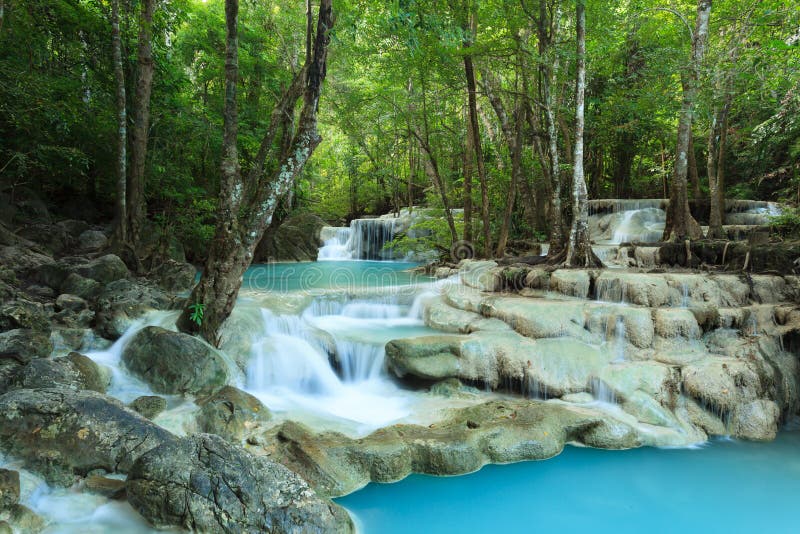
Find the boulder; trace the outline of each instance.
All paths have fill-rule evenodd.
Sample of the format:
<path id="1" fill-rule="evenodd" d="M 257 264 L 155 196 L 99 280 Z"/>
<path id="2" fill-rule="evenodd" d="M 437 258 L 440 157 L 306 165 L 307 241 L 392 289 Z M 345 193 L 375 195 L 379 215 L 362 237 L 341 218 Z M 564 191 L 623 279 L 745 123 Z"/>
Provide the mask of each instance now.
<path id="1" fill-rule="evenodd" d="M 14 533 L 37 534 L 43 531 L 47 525 L 43 518 L 24 505 L 16 504 L 4 510 L 0 509 L 0 532 L 3 532 L 4 525 L 8 528 L 5 532 Z"/>
<path id="2" fill-rule="evenodd" d="M 10 377 L 9 384 L 10 389 L 24 389 L 61 388 L 77 390 L 90 390 L 104 393 L 110 382 L 110 374 L 89 358 L 76 352 L 72 352 L 68 356 L 54 359 L 36 359 L 20 369 Z"/>
<path id="3" fill-rule="evenodd" d="M 39 331 L 45 331 L 49 330 L 49 320 L 42 304 L 21 299 L 11 301 L 0 304 L 0 331 L 16 329 L 31 329 Z"/>
<path id="4" fill-rule="evenodd" d="M 78 238 L 78 245 L 80 249 L 90 252 L 100 250 L 104 248 L 108 245 L 108 238 L 102 231 L 87 229 L 80 234 Z"/>
<path id="5" fill-rule="evenodd" d="M 128 502 L 155 527 L 177 526 L 201 532 L 268 532 L 279 533 L 308 532 L 347 533 L 355 531 L 351 519 L 341 507 L 316 495 L 302 478 L 285 467 L 263 457 L 257 457 L 215 435 L 202 434 L 167 443 L 140 457 L 131 470 L 126 483 Z"/>
<path id="6" fill-rule="evenodd" d="M 216 434 L 229 441 L 236 442 L 241 441 L 271 419 L 270 411 L 255 397 L 243 391 L 231 386 L 225 386 L 213 395 L 198 400 L 197 404 L 201 407 L 198 419 L 201 430 L 207 433 Z"/>
<path id="7" fill-rule="evenodd" d="M 69 247 L 73 244 L 73 239 L 64 228 L 58 225 L 53 225 L 45 223 L 35 223 L 23 227 L 18 230 L 18 235 L 40 245 L 51 254 L 59 254 Z"/>
<path id="8" fill-rule="evenodd" d="M 68 273 L 59 287 L 62 293 L 70 294 L 86 300 L 91 300 L 98 295 L 102 288 L 102 284 L 95 280 L 84 277 L 76 273 Z"/>
<path id="9" fill-rule="evenodd" d="M 118 280 L 107 285 L 97 297 L 96 306 L 96 330 L 104 337 L 111 339 L 117 339 L 132 325 L 134 321 L 151 311 L 170 309 L 173 302 L 171 298 L 161 290 L 132 280 Z"/>
<path id="10" fill-rule="evenodd" d="M 160 287 L 166 291 L 173 292 L 179 292 L 188 291 L 194 286 L 197 270 L 192 264 L 169 260 L 162 263 L 149 274 L 156 279 Z"/>
<path id="11" fill-rule="evenodd" d="M 320 239 L 320 232 L 328 224 L 315 214 L 309 213 L 302 213 L 286 219 L 278 228 L 268 228 L 258 245 L 254 254 L 254 262 L 291 261 L 316 261 L 318 254 L 319 248 L 322 243 Z"/>
<path id="12" fill-rule="evenodd" d="M 21 245 L 14 245 L 12 246 L 0 246 L 0 264 L 11 270 L 19 277 L 25 277 L 35 272 L 44 265 L 52 264 L 56 262 L 52 257 L 36 251 Z"/>
<path id="13" fill-rule="evenodd" d="M 170 331 L 159 327 L 151 326 L 143 329 L 130 340 L 122 355 L 122 359 L 129 370 L 147 382 L 156 393 L 183 394 L 213 393 L 225 385 L 229 377 L 229 366 L 221 353 L 202 340 L 187 334 Z"/>
<path id="14" fill-rule="evenodd" d="M 21 364 L 26 364 L 35 358 L 42 358 L 48 356 L 52 350 L 53 346 L 48 335 L 44 333 L 28 329 L 15 329 L 0 333 L 0 363 L 4 360 L 13 360 Z"/>
<path id="15" fill-rule="evenodd" d="M 175 439 L 170 433 L 125 407 L 117 401 L 96 392 L 50 388 L 37 390 L 25 389 L 13 390 L 0 396 L 0 446 L 8 453 L 25 461 L 28 467 L 42 475 L 51 483 L 70 485 L 74 480 L 74 475 L 84 475 L 96 469 L 102 469 L 108 472 L 126 472 L 140 455 L 161 444 Z"/>
<path id="16" fill-rule="evenodd" d="M 108 254 L 95 259 L 83 264 L 74 267 L 74 272 L 79 275 L 99 282 L 102 284 L 106 284 L 129 277 L 130 273 L 124 262 L 117 256 L 112 254 Z"/>
<path id="17" fill-rule="evenodd" d="M 0 510 L 5 509 L 18 503 L 20 496 L 20 479 L 19 472 L 12 470 L 4 469 L 0 468 Z"/>
<path id="18" fill-rule="evenodd" d="M 132 401 L 130 404 L 130 408 L 146 418 L 151 420 L 167 409 L 167 401 L 163 397 L 155 396 L 140 396 Z"/>
<path id="19" fill-rule="evenodd" d="M 56 298 L 55 305 L 56 311 L 64 311 L 79 312 L 86 309 L 88 307 L 88 303 L 82 298 L 76 295 L 62 294 Z"/>
<path id="20" fill-rule="evenodd" d="M 121 499 L 126 497 L 125 490 L 126 482 L 122 480 L 95 475 L 90 475 L 85 481 L 83 487 L 87 490 L 92 493 L 98 494 L 110 499 Z"/>

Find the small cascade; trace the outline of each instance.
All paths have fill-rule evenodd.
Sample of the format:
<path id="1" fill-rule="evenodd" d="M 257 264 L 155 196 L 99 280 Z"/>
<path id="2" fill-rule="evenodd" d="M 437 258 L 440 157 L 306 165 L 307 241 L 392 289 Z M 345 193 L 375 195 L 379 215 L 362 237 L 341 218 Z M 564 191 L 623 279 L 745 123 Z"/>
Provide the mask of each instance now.
<path id="1" fill-rule="evenodd" d="M 348 248 L 348 244 L 351 234 L 351 229 L 348 227 L 324 227 L 320 234 L 320 238 L 323 242 L 323 246 L 319 249 L 318 256 L 318 260 L 347 260 L 352 259 L 352 255 Z"/>
<path id="2" fill-rule="evenodd" d="M 378 218 L 376 219 L 356 219 L 351 222 L 351 237 L 347 247 L 351 251 L 353 259 L 374 260 L 386 259 L 387 254 L 382 248 L 394 238 L 395 234 L 395 219 L 390 219 Z"/>
<path id="3" fill-rule="evenodd" d="M 340 367 L 343 382 L 350 383 L 362 382 L 380 378 L 384 368 L 385 352 L 383 346 L 373 344 L 356 342 L 348 340 L 336 341 L 336 356 Z"/>
<path id="4" fill-rule="evenodd" d="M 614 341 L 613 345 L 614 355 L 614 362 L 625 362 L 626 342 L 626 329 L 623 317 L 619 315 L 616 319 L 614 330 Z"/>
<path id="5" fill-rule="evenodd" d="M 396 234 L 396 218 L 385 218 L 356 219 L 351 222 L 349 227 L 324 227 L 320 235 L 323 245 L 319 250 L 317 259 L 321 261 L 329 260 L 375 260 L 394 259 L 391 251 L 384 251 L 385 245 L 393 240 Z"/>
<path id="6" fill-rule="evenodd" d="M 256 391 L 265 391 L 275 387 L 281 387 L 308 394 L 335 394 L 341 387 L 341 382 L 329 364 L 324 348 L 297 316 L 277 316 L 266 310 L 262 310 L 266 336 L 254 345 L 252 358 L 248 367 L 246 387 Z"/>
<path id="7" fill-rule="evenodd" d="M 688 308 L 689 306 L 689 290 L 688 285 L 685 281 L 681 284 L 682 294 L 681 307 L 684 308 Z"/>
<path id="8" fill-rule="evenodd" d="M 615 392 L 604 382 L 596 378 L 592 378 L 590 381 L 590 390 L 596 401 L 611 404 L 616 404 L 617 400 Z"/>
<path id="9" fill-rule="evenodd" d="M 781 214 L 782 210 L 778 204 L 773 202 L 746 200 L 726 200 L 725 204 L 726 210 L 725 219 L 725 223 L 729 225 L 764 225 L 769 224 L 770 218 Z"/>

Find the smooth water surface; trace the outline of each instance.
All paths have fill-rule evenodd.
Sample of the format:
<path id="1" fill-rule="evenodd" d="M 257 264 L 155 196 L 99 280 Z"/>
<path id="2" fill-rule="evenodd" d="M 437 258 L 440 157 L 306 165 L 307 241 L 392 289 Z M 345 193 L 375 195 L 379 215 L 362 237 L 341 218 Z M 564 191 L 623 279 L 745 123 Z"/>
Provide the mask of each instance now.
<path id="1" fill-rule="evenodd" d="M 250 267 L 244 275 L 243 288 L 257 291 L 282 292 L 309 289 L 322 289 L 347 290 L 359 287 L 381 287 L 409 285 L 418 282 L 429 281 L 430 277 L 407 271 L 419 265 L 411 262 L 377 261 L 353 261 L 339 261 L 261 264 Z"/>
<path id="2" fill-rule="evenodd" d="M 374 484 L 337 501 L 354 514 L 360 525 L 361 534 L 438 533 L 480 533 L 591 532 L 595 533 L 750 532 L 788 533 L 800 531 L 800 431 L 782 432 L 774 443 L 757 443 L 717 440 L 697 449 L 666 449 L 644 448 L 625 451 L 614 451 L 569 447 L 559 456 L 549 460 L 500 466 L 487 466 L 475 474 L 458 477 L 438 477 L 414 475 L 396 484 Z"/>

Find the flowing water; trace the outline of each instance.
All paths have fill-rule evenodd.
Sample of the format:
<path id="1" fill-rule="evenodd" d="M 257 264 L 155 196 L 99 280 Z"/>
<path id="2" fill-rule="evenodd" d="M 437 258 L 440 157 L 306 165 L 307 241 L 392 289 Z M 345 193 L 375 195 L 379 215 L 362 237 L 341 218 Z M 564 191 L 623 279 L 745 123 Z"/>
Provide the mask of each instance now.
<path id="1" fill-rule="evenodd" d="M 800 461 L 796 451 L 800 433 L 785 433 L 773 444 L 717 442 L 698 450 L 669 450 L 603 451 L 569 448 L 555 460 L 500 467 L 487 467 L 474 475 L 444 479 L 416 476 L 392 486 L 372 485 L 339 501 L 355 514 L 365 533 L 420 532 L 528 532 L 533 529 L 572 530 L 588 528 L 620 531 L 694 529 L 720 530 L 755 524 L 779 532 L 800 488 Z M 436 281 L 410 272 L 410 263 L 341 260 L 312 263 L 257 265 L 247 271 L 234 316 L 246 327 L 232 331 L 238 352 L 229 355 L 243 367 L 231 382 L 260 398 L 273 412 L 275 421 L 294 419 L 318 429 L 332 429 L 357 437 L 399 421 L 420 424 L 434 422 L 445 408 L 483 401 L 494 393 L 478 392 L 472 400 L 457 400 L 405 389 L 389 376 L 384 366 L 384 346 L 388 340 L 435 333 L 421 321 L 422 303 L 452 281 Z M 50 521 L 47 534 L 109 532 L 134 533 L 151 531 L 129 505 L 82 492 L 80 487 L 55 489 L 24 471 L 23 503 Z M 149 324 L 172 328 L 176 312 L 156 312 L 137 322 L 114 345 L 87 354 L 113 371 L 109 394 L 125 402 L 153 393 L 147 385 L 129 374 L 121 363 L 121 352 L 136 332 Z M 196 432 L 194 400 L 168 396 L 168 409 L 154 421 L 180 436 Z M 613 352 L 615 360 L 626 360 L 625 325 L 620 315 L 612 314 L 602 350 Z M 624 306 L 625 288 L 598 287 L 598 298 Z M 613 393 L 598 382 L 592 391 L 597 401 L 616 407 Z M 12 459 L 0 459 L 0 466 L 21 467 Z"/>

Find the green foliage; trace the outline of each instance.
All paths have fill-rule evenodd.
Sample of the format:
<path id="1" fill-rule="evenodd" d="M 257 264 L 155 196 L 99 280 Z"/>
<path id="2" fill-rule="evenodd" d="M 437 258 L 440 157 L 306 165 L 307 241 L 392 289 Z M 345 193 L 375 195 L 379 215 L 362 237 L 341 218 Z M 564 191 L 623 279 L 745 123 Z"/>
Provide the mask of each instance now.
<path id="1" fill-rule="evenodd" d="M 784 209 L 780 215 L 770 217 L 770 228 L 772 232 L 785 238 L 789 238 L 796 239 L 800 238 L 800 209 L 794 207 Z"/>
<path id="2" fill-rule="evenodd" d="M 427 217 L 412 225 L 406 233 L 398 236 L 392 241 L 386 244 L 385 247 L 403 255 L 410 253 L 423 253 L 434 250 L 444 257 L 448 257 L 453 245 L 449 227 L 444 216 L 444 210 L 426 210 Z M 463 215 L 457 214 L 455 218 L 456 229 L 461 235 L 464 226 Z"/>
<path id="3" fill-rule="evenodd" d="M 189 319 L 198 326 L 201 326 L 203 321 L 205 306 L 203 303 L 196 303 L 189 305 L 188 310 L 189 308 L 190 314 Z"/>

